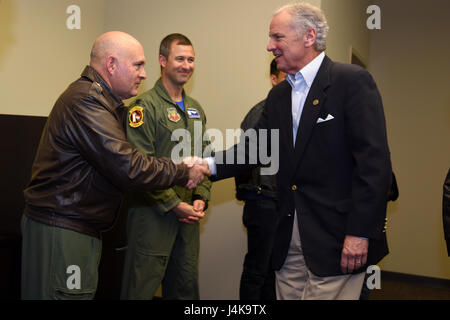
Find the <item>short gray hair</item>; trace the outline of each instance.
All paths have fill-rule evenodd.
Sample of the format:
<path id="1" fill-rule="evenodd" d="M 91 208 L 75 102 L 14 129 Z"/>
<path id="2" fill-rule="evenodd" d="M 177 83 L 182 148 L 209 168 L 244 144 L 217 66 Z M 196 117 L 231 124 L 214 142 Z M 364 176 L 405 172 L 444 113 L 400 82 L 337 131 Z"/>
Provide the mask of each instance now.
<path id="1" fill-rule="evenodd" d="M 329 28 L 327 21 L 325 16 L 321 9 L 308 3 L 302 2 L 298 3 L 286 5 L 277 10 L 274 14 L 274 16 L 278 14 L 283 11 L 286 11 L 291 14 L 292 18 L 292 26 L 296 29 L 299 38 L 304 35 L 306 31 L 310 28 L 314 28 L 316 31 L 316 39 L 314 47 L 317 51 L 324 51 L 326 48 L 326 38 Z"/>

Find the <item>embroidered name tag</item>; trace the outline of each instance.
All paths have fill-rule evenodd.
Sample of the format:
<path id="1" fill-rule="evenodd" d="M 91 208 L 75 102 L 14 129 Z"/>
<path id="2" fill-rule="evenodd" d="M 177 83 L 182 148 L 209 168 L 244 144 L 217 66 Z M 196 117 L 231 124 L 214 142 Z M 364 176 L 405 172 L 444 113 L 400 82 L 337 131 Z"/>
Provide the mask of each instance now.
<path id="1" fill-rule="evenodd" d="M 187 114 L 189 118 L 200 118 L 200 115 L 197 109 L 191 108 L 187 108 Z"/>

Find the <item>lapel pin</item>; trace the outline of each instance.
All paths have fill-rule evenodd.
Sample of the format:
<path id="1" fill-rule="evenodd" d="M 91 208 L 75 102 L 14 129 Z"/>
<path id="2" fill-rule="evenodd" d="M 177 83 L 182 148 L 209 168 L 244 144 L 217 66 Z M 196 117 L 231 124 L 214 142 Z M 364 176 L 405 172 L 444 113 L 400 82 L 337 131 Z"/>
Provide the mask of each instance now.
<path id="1" fill-rule="evenodd" d="M 313 102 L 313 105 L 316 106 L 319 104 L 319 100 L 317 99 L 316 98 Z"/>

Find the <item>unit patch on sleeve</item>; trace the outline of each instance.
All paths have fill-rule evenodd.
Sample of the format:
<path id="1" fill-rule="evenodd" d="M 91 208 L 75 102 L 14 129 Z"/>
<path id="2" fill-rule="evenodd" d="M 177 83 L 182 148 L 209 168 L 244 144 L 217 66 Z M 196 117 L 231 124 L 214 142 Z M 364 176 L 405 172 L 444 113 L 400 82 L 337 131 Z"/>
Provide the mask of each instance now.
<path id="1" fill-rule="evenodd" d="M 200 118 L 200 115 L 197 109 L 191 108 L 187 108 L 187 113 L 189 118 Z"/>
<path id="2" fill-rule="evenodd" d="M 144 117 L 143 108 L 139 106 L 134 106 L 129 112 L 129 123 L 130 127 L 136 128 L 140 126 L 144 123 L 143 120 Z"/>
<path id="3" fill-rule="evenodd" d="M 168 115 L 169 120 L 174 122 L 178 122 L 181 118 L 179 114 L 176 109 L 177 108 L 169 108 L 167 109 Z"/>

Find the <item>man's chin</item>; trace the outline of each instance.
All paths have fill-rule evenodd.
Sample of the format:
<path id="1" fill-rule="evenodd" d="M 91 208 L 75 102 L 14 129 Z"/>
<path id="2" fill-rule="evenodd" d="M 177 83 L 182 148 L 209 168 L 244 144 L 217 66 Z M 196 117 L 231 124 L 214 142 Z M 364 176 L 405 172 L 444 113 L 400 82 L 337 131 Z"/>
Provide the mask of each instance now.
<path id="1" fill-rule="evenodd" d="M 135 89 L 130 92 L 130 97 L 133 97 L 138 95 L 138 88 Z"/>
<path id="2" fill-rule="evenodd" d="M 137 96 L 138 92 L 139 91 L 135 90 L 134 91 L 124 94 L 120 96 L 117 97 L 121 100 L 124 100 Z"/>
<path id="3" fill-rule="evenodd" d="M 180 75 L 177 80 L 178 80 L 178 83 L 183 84 L 184 84 L 191 78 L 192 74 L 182 74 L 184 75 Z"/>
<path id="4" fill-rule="evenodd" d="M 189 79 L 189 78 L 185 79 L 178 79 L 177 81 L 177 85 L 182 86 L 184 86 L 187 82 Z"/>
<path id="5" fill-rule="evenodd" d="M 277 63 L 277 68 L 279 71 L 286 72 L 286 68 L 287 68 L 286 64 L 285 64 L 281 59 L 276 61 Z"/>

